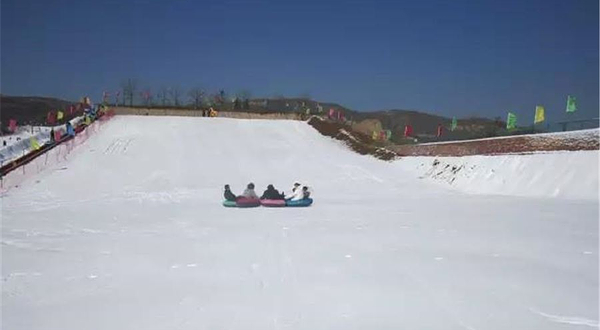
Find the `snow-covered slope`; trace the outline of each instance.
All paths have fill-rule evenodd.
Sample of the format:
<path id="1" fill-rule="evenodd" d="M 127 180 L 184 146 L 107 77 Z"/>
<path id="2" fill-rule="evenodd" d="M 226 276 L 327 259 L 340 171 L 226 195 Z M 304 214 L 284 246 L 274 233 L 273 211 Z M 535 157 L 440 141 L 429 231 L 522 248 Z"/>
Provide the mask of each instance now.
<path id="1" fill-rule="evenodd" d="M 598 327 L 598 202 L 590 199 L 536 198 L 487 195 L 468 195 L 419 177 L 414 169 L 399 162 L 385 162 L 351 152 L 339 142 L 322 136 L 303 122 L 290 121 L 241 120 L 214 118 L 137 117 L 116 117 L 69 154 L 66 162 L 49 167 L 2 196 L 2 329 L 424 329 L 577 329 Z M 246 183 L 253 181 L 260 191 L 269 183 L 286 190 L 296 179 L 313 187 L 314 205 L 303 209 L 234 209 L 221 207 L 222 184 L 229 183 L 238 194 Z"/>
<path id="2" fill-rule="evenodd" d="M 413 171 L 422 178 L 439 182 L 448 187 L 465 192 L 477 194 L 495 194 L 515 196 L 546 197 L 556 197 L 572 199 L 585 199 L 597 201 L 599 197 L 599 151 L 568 151 L 566 152 L 553 152 L 522 155 L 477 156 L 451 157 L 406 157 L 395 163 L 403 169 Z"/>

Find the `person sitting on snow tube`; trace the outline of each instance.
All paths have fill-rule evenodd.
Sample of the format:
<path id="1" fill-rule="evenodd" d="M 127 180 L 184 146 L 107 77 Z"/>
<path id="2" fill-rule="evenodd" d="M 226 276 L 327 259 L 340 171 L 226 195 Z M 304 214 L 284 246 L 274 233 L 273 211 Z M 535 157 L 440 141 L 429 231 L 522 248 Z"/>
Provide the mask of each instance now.
<path id="1" fill-rule="evenodd" d="M 276 190 L 272 184 L 269 184 L 260 199 L 279 200 L 285 199 L 284 198 L 283 194 L 281 194 Z"/>
<path id="2" fill-rule="evenodd" d="M 255 193 L 254 189 L 255 187 L 253 183 L 249 183 L 247 186 L 247 187 L 242 194 L 243 195 L 238 196 L 238 198 L 255 199 L 259 199 L 258 195 Z"/>
<path id="3" fill-rule="evenodd" d="M 307 190 L 310 189 L 306 186 L 305 185 L 302 189 L 303 198 L 301 199 L 309 199 L 310 197 L 310 192 Z"/>
<path id="4" fill-rule="evenodd" d="M 225 191 L 224 192 L 224 196 L 225 200 L 230 201 L 235 201 L 236 199 L 236 195 L 231 192 L 230 187 L 227 183 L 224 187 Z"/>
<path id="5" fill-rule="evenodd" d="M 299 182 L 295 182 L 293 185 L 292 190 L 291 188 L 292 194 L 297 190 L 295 189 L 297 189 L 301 187 L 301 184 Z"/>
<path id="6" fill-rule="evenodd" d="M 285 196 L 285 200 L 288 201 L 297 201 L 303 199 L 304 195 L 303 194 L 303 188 L 301 188 L 299 183 L 295 183 L 291 194 Z"/>

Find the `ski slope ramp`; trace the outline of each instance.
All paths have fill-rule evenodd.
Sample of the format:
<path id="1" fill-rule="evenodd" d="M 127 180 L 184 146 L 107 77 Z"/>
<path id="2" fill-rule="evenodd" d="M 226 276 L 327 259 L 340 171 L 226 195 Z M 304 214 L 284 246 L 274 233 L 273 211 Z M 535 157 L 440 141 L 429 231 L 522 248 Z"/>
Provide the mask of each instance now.
<path id="1" fill-rule="evenodd" d="M 195 118 L 117 116 L 70 154 L 66 162 L 48 168 L 2 196 L 2 329 L 389 329 L 598 329 L 598 201 L 593 199 L 505 196 L 461 192 L 419 177 L 409 166 L 357 155 L 336 141 L 322 136 L 304 122 Z M 295 180 L 312 186 L 315 203 L 307 209 L 234 209 L 221 207 L 223 184 L 230 184 L 236 194 L 249 182 L 255 182 L 259 195 L 268 183 L 287 191 Z"/>

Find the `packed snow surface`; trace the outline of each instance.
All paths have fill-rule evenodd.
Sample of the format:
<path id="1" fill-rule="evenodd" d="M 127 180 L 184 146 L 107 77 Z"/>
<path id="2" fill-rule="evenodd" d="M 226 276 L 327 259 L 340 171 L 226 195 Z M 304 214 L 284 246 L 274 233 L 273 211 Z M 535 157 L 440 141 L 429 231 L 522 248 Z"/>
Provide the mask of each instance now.
<path id="1" fill-rule="evenodd" d="M 304 122 L 197 118 L 117 116 L 69 154 L 63 163 L 53 164 L 2 196 L 2 329 L 30 329 L 457 329 L 598 329 L 598 201 L 588 198 L 524 197 L 460 192 L 422 176 L 407 159 L 385 162 L 351 152 L 342 143 L 322 136 Z M 288 191 L 295 179 L 312 187 L 315 202 L 310 208 L 240 209 L 221 207 L 223 185 L 228 183 L 237 194 L 252 180 L 261 194 L 267 183 Z"/>
<path id="2" fill-rule="evenodd" d="M 477 194 L 497 194 L 515 196 L 546 197 L 555 197 L 571 199 L 585 199 L 597 201 L 599 197 L 599 151 L 559 151 L 520 155 L 474 156 L 452 157 L 406 157 L 396 164 L 404 169 L 414 171 L 422 178 L 436 181 L 450 188 L 465 192 Z"/>

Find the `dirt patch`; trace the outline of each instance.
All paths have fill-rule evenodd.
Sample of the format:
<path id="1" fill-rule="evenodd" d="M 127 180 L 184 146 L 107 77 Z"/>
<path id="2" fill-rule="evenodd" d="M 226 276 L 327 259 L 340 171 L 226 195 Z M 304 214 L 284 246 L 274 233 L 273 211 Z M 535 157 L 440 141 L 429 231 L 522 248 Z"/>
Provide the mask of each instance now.
<path id="1" fill-rule="evenodd" d="M 599 130 L 593 130 L 578 131 L 554 134 L 544 134 L 520 136 L 497 138 L 459 142 L 413 145 L 398 145 L 387 147 L 401 156 L 452 156 L 485 155 L 513 154 L 549 151 L 600 150 Z"/>
<path id="2" fill-rule="evenodd" d="M 371 155 L 379 159 L 387 161 L 393 160 L 397 158 L 397 154 L 395 152 L 379 147 L 372 145 L 372 139 L 368 136 L 364 134 L 356 132 L 350 132 L 347 126 L 339 123 L 326 121 L 318 117 L 314 116 L 309 119 L 307 123 L 323 135 L 342 141 L 354 151 L 362 155 Z"/>

